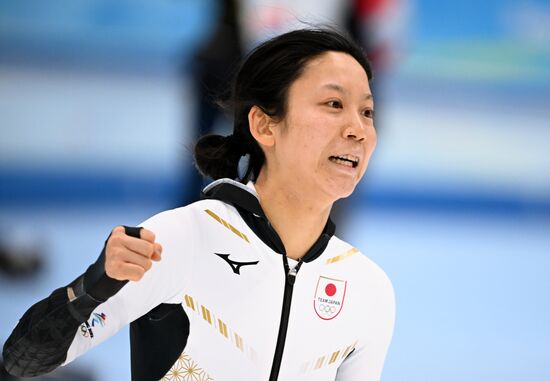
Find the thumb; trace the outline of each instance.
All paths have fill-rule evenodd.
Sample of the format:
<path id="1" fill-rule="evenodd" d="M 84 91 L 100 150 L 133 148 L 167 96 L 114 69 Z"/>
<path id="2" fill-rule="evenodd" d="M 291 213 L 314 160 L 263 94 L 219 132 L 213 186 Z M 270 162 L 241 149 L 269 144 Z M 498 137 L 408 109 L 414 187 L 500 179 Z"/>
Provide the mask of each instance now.
<path id="1" fill-rule="evenodd" d="M 142 228 L 140 227 L 135 227 L 123 226 L 124 230 L 126 235 L 131 236 L 137 238 L 141 238 L 141 232 Z"/>

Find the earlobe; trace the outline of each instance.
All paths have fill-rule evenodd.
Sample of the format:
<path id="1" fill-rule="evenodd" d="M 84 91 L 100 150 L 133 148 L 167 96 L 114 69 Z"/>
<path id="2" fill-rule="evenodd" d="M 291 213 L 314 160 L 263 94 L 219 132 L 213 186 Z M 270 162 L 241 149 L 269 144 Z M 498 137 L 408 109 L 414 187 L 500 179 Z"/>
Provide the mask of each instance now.
<path id="1" fill-rule="evenodd" d="M 250 131 L 252 135 L 261 146 L 269 147 L 274 145 L 273 122 L 272 118 L 267 114 L 258 106 L 252 106 L 248 114 L 248 119 Z"/>

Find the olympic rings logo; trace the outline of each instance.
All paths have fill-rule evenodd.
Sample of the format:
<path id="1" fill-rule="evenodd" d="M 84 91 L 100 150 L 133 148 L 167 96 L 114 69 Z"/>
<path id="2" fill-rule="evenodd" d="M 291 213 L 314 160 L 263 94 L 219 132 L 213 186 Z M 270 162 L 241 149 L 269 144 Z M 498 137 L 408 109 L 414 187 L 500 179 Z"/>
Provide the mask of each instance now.
<path id="1" fill-rule="evenodd" d="M 335 306 L 324 304 L 319 304 L 319 310 L 324 313 L 328 315 L 330 315 L 334 314 L 336 310 Z"/>

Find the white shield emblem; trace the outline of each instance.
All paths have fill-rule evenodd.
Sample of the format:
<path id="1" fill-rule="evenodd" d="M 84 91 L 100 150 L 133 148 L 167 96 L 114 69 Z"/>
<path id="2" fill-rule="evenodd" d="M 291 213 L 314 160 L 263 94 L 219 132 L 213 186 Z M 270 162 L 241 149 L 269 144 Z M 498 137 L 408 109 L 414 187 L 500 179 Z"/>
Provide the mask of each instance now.
<path id="1" fill-rule="evenodd" d="M 319 317 L 324 320 L 330 320 L 336 317 L 340 312 L 343 306 L 347 285 L 347 281 L 346 281 L 320 276 L 318 281 L 314 299 L 314 310 Z"/>

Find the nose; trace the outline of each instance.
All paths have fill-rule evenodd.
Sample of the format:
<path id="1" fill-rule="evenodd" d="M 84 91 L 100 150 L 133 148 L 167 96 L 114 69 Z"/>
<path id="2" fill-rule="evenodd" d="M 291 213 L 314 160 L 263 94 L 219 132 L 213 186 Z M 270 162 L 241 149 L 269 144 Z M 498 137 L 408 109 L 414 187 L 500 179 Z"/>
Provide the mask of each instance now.
<path id="1" fill-rule="evenodd" d="M 348 122 L 343 130 L 343 137 L 346 139 L 352 139 L 361 142 L 365 141 L 367 137 L 367 122 L 363 120 L 365 118 L 360 114 L 358 115 L 351 115 Z"/>

